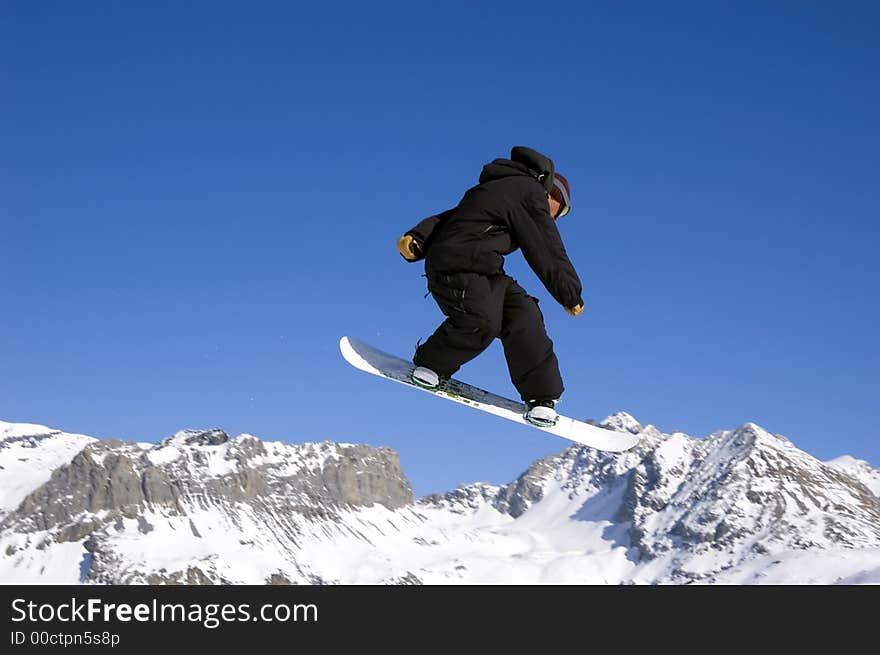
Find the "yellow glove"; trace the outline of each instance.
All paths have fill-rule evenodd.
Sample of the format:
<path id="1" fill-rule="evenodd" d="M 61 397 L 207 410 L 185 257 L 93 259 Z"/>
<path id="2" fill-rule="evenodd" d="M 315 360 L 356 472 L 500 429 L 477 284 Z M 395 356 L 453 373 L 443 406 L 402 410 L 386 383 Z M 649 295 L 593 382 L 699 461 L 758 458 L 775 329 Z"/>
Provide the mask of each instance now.
<path id="1" fill-rule="evenodd" d="M 397 250 L 406 261 L 413 262 L 417 261 L 421 255 L 421 247 L 418 241 L 410 234 L 401 236 L 397 243 Z"/>
<path id="2" fill-rule="evenodd" d="M 583 304 L 578 304 L 577 306 L 570 308 L 566 307 L 565 309 L 569 314 L 573 316 L 577 316 L 581 314 L 583 310 Z"/>

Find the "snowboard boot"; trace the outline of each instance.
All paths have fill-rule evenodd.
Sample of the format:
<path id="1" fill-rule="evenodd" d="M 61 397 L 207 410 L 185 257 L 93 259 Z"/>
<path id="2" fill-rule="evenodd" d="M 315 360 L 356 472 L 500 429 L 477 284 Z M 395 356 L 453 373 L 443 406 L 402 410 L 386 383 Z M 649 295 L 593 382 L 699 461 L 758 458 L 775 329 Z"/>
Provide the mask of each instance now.
<path id="1" fill-rule="evenodd" d="M 526 411 L 523 418 L 528 422 L 537 427 L 553 427 L 557 423 L 558 417 L 555 407 L 557 400 L 531 400 L 526 403 Z"/>
<path id="2" fill-rule="evenodd" d="M 440 385 L 441 380 L 439 375 L 432 370 L 418 365 L 411 374 L 411 380 L 416 385 L 429 390 L 437 389 Z"/>

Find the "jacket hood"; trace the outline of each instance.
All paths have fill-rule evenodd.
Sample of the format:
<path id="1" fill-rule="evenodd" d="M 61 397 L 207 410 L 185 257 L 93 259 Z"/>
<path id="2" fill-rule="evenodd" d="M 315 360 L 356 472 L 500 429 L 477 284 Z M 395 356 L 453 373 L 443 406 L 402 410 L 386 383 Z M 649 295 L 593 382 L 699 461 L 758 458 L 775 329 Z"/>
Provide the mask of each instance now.
<path id="1" fill-rule="evenodd" d="M 498 158 L 483 167 L 479 179 L 479 183 L 483 183 L 513 176 L 524 176 L 536 179 L 536 175 L 526 166 L 520 163 L 505 159 Z"/>
<path id="2" fill-rule="evenodd" d="M 532 149 L 522 146 L 516 146 L 511 151 L 510 159 L 496 159 L 484 166 L 478 182 L 482 183 L 507 177 L 524 175 L 532 178 L 539 182 L 549 194 L 553 186 L 554 170 L 554 165 L 551 159 Z"/>

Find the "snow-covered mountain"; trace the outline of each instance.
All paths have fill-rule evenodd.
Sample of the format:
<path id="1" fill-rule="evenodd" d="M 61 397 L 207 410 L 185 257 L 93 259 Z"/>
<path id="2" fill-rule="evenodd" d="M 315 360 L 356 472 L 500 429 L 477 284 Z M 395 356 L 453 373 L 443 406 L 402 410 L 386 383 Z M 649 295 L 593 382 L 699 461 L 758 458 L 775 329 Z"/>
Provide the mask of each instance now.
<path id="1" fill-rule="evenodd" d="M 394 451 L 360 444 L 267 442 L 250 435 L 230 437 L 221 430 L 183 431 L 155 445 L 64 434 L 41 426 L 0 423 L 0 582 L 9 583 L 527 583 L 880 583 L 880 469 L 846 456 L 825 464 L 752 423 L 700 439 L 643 426 L 625 412 L 606 418 L 602 425 L 642 436 L 634 450 L 616 455 L 576 446 L 539 460 L 508 485 L 477 483 L 416 501 Z"/>

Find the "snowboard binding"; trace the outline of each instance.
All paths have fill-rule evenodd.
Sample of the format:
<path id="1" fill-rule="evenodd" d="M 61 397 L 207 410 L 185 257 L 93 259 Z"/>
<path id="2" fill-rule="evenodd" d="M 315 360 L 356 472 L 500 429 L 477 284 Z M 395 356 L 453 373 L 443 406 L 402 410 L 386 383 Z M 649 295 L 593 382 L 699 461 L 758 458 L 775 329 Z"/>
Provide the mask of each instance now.
<path id="1" fill-rule="evenodd" d="M 413 383 L 422 388 L 429 390 L 435 390 L 439 388 L 441 384 L 441 378 L 437 373 L 430 369 L 418 365 L 412 372 L 410 377 Z"/>
<path id="2" fill-rule="evenodd" d="M 526 410 L 523 417 L 527 422 L 536 427 L 543 428 L 547 428 L 554 427 L 558 420 L 558 415 L 555 409 L 556 400 L 548 400 L 544 401 L 529 401 L 526 405 Z"/>

